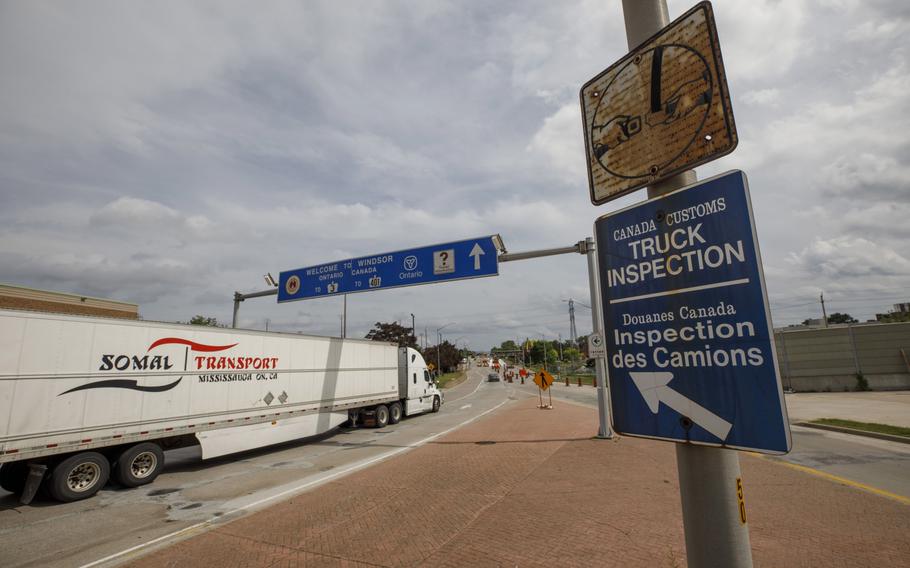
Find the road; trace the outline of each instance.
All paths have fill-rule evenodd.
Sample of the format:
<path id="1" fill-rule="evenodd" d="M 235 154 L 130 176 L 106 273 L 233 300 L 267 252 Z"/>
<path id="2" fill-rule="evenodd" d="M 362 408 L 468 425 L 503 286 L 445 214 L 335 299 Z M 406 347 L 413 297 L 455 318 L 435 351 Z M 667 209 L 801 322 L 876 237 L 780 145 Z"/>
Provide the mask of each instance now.
<path id="1" fill-rule="evenodd" d="M 777 456 L 769 458 L 827 473 L 876 489 L 910 498 L 910 445 L 841 433 L 818 430 L 792 425 L 791 429 L 793 444 L 793 450 L 785 456 Z M 551 389 L 553 397 L 596 408 L 596 391 L 593 387 L 557 384 Z M 524 386 L 516 383 L 519 392 L 527 396 L 537 396 L 537 386 L 528 380 Z M 800 412 L 807 414 L 811 411 L 803 407 Z M 894 393 L 899 397 L 903 393 Z"/>
<path id="2" fill-rule="evenodd" d="M 167 452 L 165 469 L 155 482 L 145 487 L 129 490 L 109 486 L 93 498 L 68 504 L 37 501 L 29 506 L 21 506 L 13 495 L 0 490 L 0 563 L 5 568 L 31 566 L 54 567 L 84 566 L 102 560 L 101 565 L 115 565 L 123 556 L 110 557 L 137 546 L 168 544 L 173 538 L 197 533 L 211 525 L 234 519 L 412 448 L 440 436 L 498 408 L 516 396 L 516 389 L 502 383 L 486 383 L 486 369 L 472 368 L 466 381 L 446 391 L 446 401 L 439 413 L 406 418 L 400 424 L 380 429 L 340 429 L 320 438 L 253 451 L 202 462 L 198 448 L 188 448 Z"/>

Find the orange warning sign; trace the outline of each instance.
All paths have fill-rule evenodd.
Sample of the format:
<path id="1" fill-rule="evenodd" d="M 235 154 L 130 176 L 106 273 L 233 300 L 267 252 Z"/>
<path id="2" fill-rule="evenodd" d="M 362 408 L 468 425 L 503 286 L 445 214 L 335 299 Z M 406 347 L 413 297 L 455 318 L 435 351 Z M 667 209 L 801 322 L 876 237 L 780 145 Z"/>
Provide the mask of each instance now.
<path id="1" fill-rule="evenodd" d="M 541 389 L 545 391 L 553 384 L 554 380 L 553 376 L 544 370 L 540 370 L 534 377 L 534 381 Z"/>

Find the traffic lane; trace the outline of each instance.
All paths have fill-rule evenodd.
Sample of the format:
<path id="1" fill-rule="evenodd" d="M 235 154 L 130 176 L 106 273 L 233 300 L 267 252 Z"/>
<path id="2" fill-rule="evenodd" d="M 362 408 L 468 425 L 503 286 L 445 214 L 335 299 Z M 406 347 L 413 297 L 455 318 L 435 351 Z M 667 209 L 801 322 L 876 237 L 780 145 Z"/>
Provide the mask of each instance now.
<path id="1" fill-rule="evenodd" d="M 783 456 L 766 456 L 771 459 L 799 465 L 823 472 L 904 497 L 910 497 L 910 445 L 871 438 L 807 428 L 791 425 L 793 447 L 790 453 Z M 566 386 L 562 383 L 556 383 L 550 389 L 555 400 L 565 400 L 597 408 L 596 388 L 588 386 Z M 519 392 L 526 396 L 538 396 L 536 384 L 526 382 L 526 385 L 518 385 Z"/>
<path id="2" fill-rule="evenodd" d="M 29 506 L 21 506 L 12 494 L 4 492 L 0 500 L 0 566 L 64 566 L 83 565 L 198 524 L 241 516 L 267 504 L 278 495 L 289 496 L 330 479 L 336 479 L 349 470 L 406 450 L 412 446 L 482 415 L 509 400 L 510 390 L 499 384 L 482 382 L 472 377 L 473 388 L 452 404 L 448 398 L 438 414 L 427 414 L 404 419 L 400 424 L 381 429 L 341 429 L 321 437 L 204 461 L 197 447 L 166 452 L 166 468 L 152 485 L 129 490 L 107 487 L 92 499 L 66 504 L 38 501 Z"/>
<path id="3" fill-rule="evenodd" d="M 905 497 L 910 498 L 910 446 L 895 442 L 803 427 L 792 425 L 791 430 L 793 441 L 793 448 L 789 454 L 774 459 L 800 465 L 858 482 Z"/>
<path id="4" fill-rule="evenodd" d="M 785 395 L 789 419 L 794 422 L 799 421 L 809 421 L 821 418 L 838 418 L 864 422 L 872 422 L 897 426 L 910 427 L 910 392 L 902 391 L 867 391 L 869 392 L 815 393 L 789 393 Z"/>
<path id="5" fill-rule="evenodd" d="M 485 375 L 482 368 L 471 366 L 466 369 L 467 378 L 462 382 L 452 387 L 443 390 L 445 401 L 447 404 L 461 399 L 469 395 L 476 390 L 478 385 L 484 381 Z"/>

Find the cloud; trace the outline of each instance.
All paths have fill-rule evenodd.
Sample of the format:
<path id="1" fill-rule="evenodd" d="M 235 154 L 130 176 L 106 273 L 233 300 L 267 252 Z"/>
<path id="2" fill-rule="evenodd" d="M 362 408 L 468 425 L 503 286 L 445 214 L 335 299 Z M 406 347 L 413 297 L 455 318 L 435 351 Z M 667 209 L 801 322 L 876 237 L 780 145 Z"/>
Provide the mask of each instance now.
<path id="1" fill-rule="evenodd" d="M 779 102 L 781 94 L 779 89 L 773 88 L 772 88 L 749 91 L 739 98 L 748 105 L 777 107 Z"/>
<path id="2" fill-rule="evenodd" d="M 862 152 L 838 156 L 836 160 L 823 166 L 819 176 L 819 184 L 826 195 L 844 197 L 857 201 L 865 202 L 879 200 L 898 200 L 902 198 L 908 199 L 908 192 L 910 192 L 910 164 L 901 161 L 895 156 Z"/>
<path id="3" fill-rule="evenodd" d="M 561 107 L 553 114 L 545 118 L 541 127 L 533 136 L 527 147 L 527 151 L 545 160 L 548 166 L 548 173 L 567 184 L 577 185 L 586 183 L 585 155 L 580 108 L 579 104 L 569 104 Z"/>
<path id="4" fill-rule="evenodd" d="M 807 19 L 811 12 L 810 2 L 802 0 L 755 0 L 746 2 L 715 4 L 714 8 L 726 73 L 734 80 L 742 79 L 752 83 L 761 83 L 778 79 L 786 74 L 798 59 L 811 54 L 812 34 L 806 32 Z M 673 2 L 674 7 L 679 6 L 678 14 L 684 9 L 681 2 Z"/>
<path id="5" fill-rule="evenodd" d="M 338 259 L 501 232 L 510 251 L 568 246 L 590 234 L 594 218 L 644 198 L 644 191 L 596 208 L 589 203 L 578 97 L 579 87 L 627 52 L 620 3 L 598 1 L 497 3 L 403 3 L 273 2 L 255 11 L 223 1 L 136 5 L 100 1 L 77 4 L 26 2 L 5 5 L 0 23 L 0 71 L 6 79 L 0 93 L 0 281 L 140 302 L 145 318 L 184 321 L 199 311 L 229 321 L 233 292 L 263 289 L 262 274 Z M 820 288 L 863 296 L 910 289 L 905 263 L 910 127 L 905 2 L 894 0 L 763 1 L 714 4 L 740 139 L 737 151 L 698 170 L 700 177 L 739 167 L 748 173 L 770 288 L 777 301 Z M 579 254 L 503 264 L 497 278 L 350 296 L 349 331 L 364 334 L 374 322 L 417 315 L 418 328 L 448 323 L 480 349 L 505 337 L 568 333 L 567 296 L 587 302 L 587 265 Z M 262 299 L 243 303 L 240 324 L 315 333 L 338 334 L 341 301 L 333 298 L 289 306 Z M 691 7 L 691 2 L 670 1 L 671 19 Z M 591 328 L 588 316 L 578 318 L 580 331 Z"/>
<path id="6" fill-rule="evenodd" d="M 181 215 L 174 209 L 155 202 L 143 199 L 127 197 L 121 197 L 104 206 L 90 217 L 90 222 L 105 225 L 124 225 L 133 226 L 137 224 L 170 225 L 180 220 Z"/>
<path id="7" fill-rule="evenodd" d="M 798 253 L 791 254 L 788 259 L 791 264 L 800 268 L 808 274 L 814 274 L 835 279 L 857 277 L 868 278 L 910 276 L 910 259 L 889 248 L 863 238 L 843 236 L 825 240 L 818 238 L 814 239 L 811 244 Z"/>

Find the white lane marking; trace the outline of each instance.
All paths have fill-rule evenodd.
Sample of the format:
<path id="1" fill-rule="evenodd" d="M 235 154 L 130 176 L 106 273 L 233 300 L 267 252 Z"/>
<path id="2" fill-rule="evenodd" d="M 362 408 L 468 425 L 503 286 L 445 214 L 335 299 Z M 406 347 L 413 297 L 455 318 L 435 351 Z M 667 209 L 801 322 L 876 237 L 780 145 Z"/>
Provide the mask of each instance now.
<path id="1" fill-rule="evenodd" d="M 472 404 L 468 403 L 470 404 L 466 404 L 460 407 L 459 410 L 464 410 L 472 407 Z"/>
<path id="2" fill-rule="evenodd" d="M 485 384 L 485 381 L 481 380 L 475 389 L 470 393 L 466 395 L 446 402 L 452 403 L 462 399 L 466 398 L 475 394 L 479 388 Z"/>
<path id="3" fill-rule="evenodd" d="M 100 565 L 148 547 L 209 526 L 219 521 L 223 522 L 232 515 L 242 511 L 249 510 L 280 498 L 302 492 L 307 489 L 367 467 L 371 465 L 423 445 L 466 425 L 498 409 L 510 401 L 506 400 L 491 408 L 450 428 L 405 446 L 354 464 L 345 469 L 328 474 L 273 495 L 234 509 L 217 517 L 213 516 L 209 519 L 108 556 L 81 566 L 81 568 L 88 568 Z"/>

